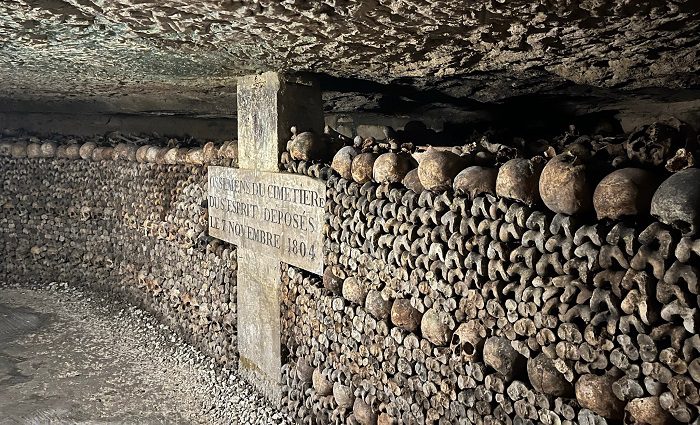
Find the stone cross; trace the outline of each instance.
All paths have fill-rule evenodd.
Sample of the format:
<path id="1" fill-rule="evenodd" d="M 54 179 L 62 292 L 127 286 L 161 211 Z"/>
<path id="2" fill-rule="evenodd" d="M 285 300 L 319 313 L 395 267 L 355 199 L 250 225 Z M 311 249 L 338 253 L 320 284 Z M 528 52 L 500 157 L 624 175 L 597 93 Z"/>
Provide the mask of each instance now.
<path id="1" fill-rule="evenodd" d="M 281 360 L 280 261 L 286 262 L 320 274 L 322 270 L 322 250 L 323 206 L 325 202 L 325 185 L 320 181 L 303 176 L 279 173 L 279 158 L 292 134 L 291 127 L 296 126 L 301 130 L 312 130 L 320 134 L 324 123 L 320 90 L 316 82 L 270 72 L 239 78 L 237 86 L 239 170 L 221 167 L 209 167 L 209 187 L 210 235 L 237 244 L 238 250 L 237 304 L 239 367 L 240 374 L 277 405 L 280 400 Z"/>

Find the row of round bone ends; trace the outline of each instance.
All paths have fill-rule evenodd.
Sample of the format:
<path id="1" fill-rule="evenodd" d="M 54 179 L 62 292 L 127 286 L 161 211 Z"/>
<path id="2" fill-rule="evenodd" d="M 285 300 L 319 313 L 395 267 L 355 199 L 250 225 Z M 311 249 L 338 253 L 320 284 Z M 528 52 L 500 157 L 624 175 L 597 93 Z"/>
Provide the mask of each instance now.
<path id="1" fill-rule="evenodd" d="M 227 141 L 220 143 L 208 142 L 203 144 L 195 139 L 183 139 L 169 138 L 156 135 L 151 136 L 141 135 L 126 135 L 116 132 L 109 133 L 104 136 L 72 137 L 53 135 L 46 137 L 39 137 L 32 135 L 25 135 L 15 130 L 6 130 L 0 140 L 0 156 L 19 158 L 54 158 L 71 160 L 112 161 L 127 161 L 168 165 L 217 165 L 238 167 L 238 146 L 236 141 Z"/>
<path id="2" fill-rule="evenodd" d="M 372 181 L 379 183 L 400 184 L 418 193 L 424 190 L 437 191 L 449 190 L 472 197 L 488 194 L 516 200 L 530 206 L 541 205 L 556 213 L 586 216 L 594 212 L 599 220 L 649 221 L 649 214 L 690 236 L 700 230 L 700 170 L 696 169 L 698 154 L 698 137 L 690 126 L 674 118 L 639 127 L 627 136 L 609 137 L 578 135 L 573 128 L 551 142 L 540 140 L 529 142 L 516 138 L 509 144 L 493 141 L 499 138 L 490 133 L 474 135 L 468 143 L 460 147 L 416 149 L 416 139 L 387 129 L 386 134 L 399 138 L 380 141 L 357 138 L 351 140 L 328 129 L 323 138 L 308 132 L 296 134 L 288 143 L 288 156 L 294 160 L 322 160 L 332 153 L 332 168 L 343 178 L 361 183 Z"/>
<path id="3" fill-rule="evenodd" d="M 207 182 L 206 167 L 190 165 L 170 165 L 146 162 L 118 161 L 67 160 L 58 158 L 24 158 L 0 157 L 0 257 L 0 277 L 7 281 L 44 284 L 56 281 L 87 285 L 114 293 L 152 312 L 221 365 L 234 368 L 237 362 L 236 321 L 236 247 L 208 238 L 206 200 Z M 93 143 L 89 140 L 70 139 L 62 136 L 52 136 L 42 141 L 65 145 Z M 147 144 L 168 143 L 157 139 L 147 139 Z"/>
<path id="4" fill-rule="evenodd" d="M 335 173 L 328 178 L 326 269 L 322 281 L 290 267 L 283 276 L 283 341 L 290 354 L 284 365 L 284 406 L 303 423 L 443 423 L 652 424 L 699 423 L 700 341 L 697 336 L 699 242 L 662 223 L 590 222 L 587 217 L 556 214 L 505 197 L 410 189 L 398 184 L 360 183 Z M 319 178 L 329 173 L 324 164 L 294 159 L 290 151 L 282 158 L 285 169 Z"/>

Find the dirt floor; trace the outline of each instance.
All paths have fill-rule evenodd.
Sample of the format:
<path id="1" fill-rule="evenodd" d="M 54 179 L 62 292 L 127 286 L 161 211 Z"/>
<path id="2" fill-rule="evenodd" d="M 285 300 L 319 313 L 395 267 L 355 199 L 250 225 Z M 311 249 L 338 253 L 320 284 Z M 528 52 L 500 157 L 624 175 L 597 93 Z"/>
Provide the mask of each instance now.
<path id="1" fill-rule="evenodd" d="M 231 372 L 216 370 L 212 362 L 141 310 L 119 304 L 105 297 L 80 290 L 56 286 L 48 289 L 27 289 L 0 287 L 0 424 L 113 424 L 280 423 L 280 417 L 244 384 L 239 382 Z"/>

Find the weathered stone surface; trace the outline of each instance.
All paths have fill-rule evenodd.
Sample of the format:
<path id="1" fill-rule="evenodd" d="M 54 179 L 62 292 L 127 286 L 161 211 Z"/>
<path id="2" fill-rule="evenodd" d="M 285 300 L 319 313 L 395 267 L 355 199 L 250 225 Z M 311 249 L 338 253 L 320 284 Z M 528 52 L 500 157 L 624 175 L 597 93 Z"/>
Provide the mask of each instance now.
<path id="1" fill-rule="evenodd" d="M 209 199 L 210 235 L 234 243 L 242 248 L 247 248 L 270 255 L 278 256 L 286 262 L 319 274 L 323 274 L 323 265 L 321 252 L 323 244 L 322 225 L 324 219 L 325 185 L 320 181 L 304 176 L 235 169 L 227 167 L 209 167 Z"/>
<path id="2" fill-rule="evenodd" d="M 279 171 L 279 156 L 292 136 L 292 127 L 321 134 L 324 124 L 322 112 L 320 89 L 316 81 L 285 76 L 274 72 L 267 72 L 260 75 L 251 75 L 238 79 L 237 97 L 238 117 L 238 144 L 240 168 L 273 171 Z M 307 148 L 311 144 L 301 143 Z"/>
<path id="3" fill-rule="evenodd" d="M 280 263 L 284 261 L 320 275 L 323 271 L 322 249 L 325 196 L 325 183 L 304 176 L 279 173 L 279 161 L 287 140 L 299 129 L 321 133 L 323 122 L 320 91 L 317 81 L 287 77 L 279 73 L 268 72 L 260 75 L 251 75 L 240 79 L 237 94 L 239 144 L 237 157 L 242 170 L 220 167 L 209 167 L 209 234 L 236 242 L 239 255 L 238 330 L 241 374 L 276 405 L 281 401 L 282 356 L 281 337 Z"/>
<path id="4" fill-rule="evenodd" d="M 233 102 L 235 77 L 255 70 L 284 69 L 317 72 L 386 82 L 400 78 L 429 78 L 423 84 L 439 87 L 445 94 L 486 100 L 548 88 L 565 81 L 594 86 L 634 88 L 660 86 L 673 87 L 698 85 L 699 12 L 692 0 L 646 1 L 633 4 L 608 0 L 578 4 L 500 3 L 461 2 L 456 0 L 399 2 L 251 2 L 130 0 L 65 2 L 21 0 L 0 3 L 0 38 L 6 41 L 0 52 L 0 92 L 15 96 L 60 96 L 71 92 L 87 98 L 112 96 L 117 81 L 122 93 L 157 97 L 165 92 L 190 105 L 210 104 L 209 110 L 226 111 Z M 449 79 L 439 86 L 437 79 Z"/>

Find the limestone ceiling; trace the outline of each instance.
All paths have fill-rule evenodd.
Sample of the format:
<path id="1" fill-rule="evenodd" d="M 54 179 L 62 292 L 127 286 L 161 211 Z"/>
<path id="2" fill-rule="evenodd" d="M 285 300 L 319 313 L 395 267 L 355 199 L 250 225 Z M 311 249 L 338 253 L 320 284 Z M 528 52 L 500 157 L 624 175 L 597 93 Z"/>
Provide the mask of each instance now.
<path id="1" fill-rule="evenodd" d="M 142 111 L 192 111 L 215 114 L 230 113 L 235 99 L 235 76 L 259 70 L 309 71 L 334 77 L 332 90 L 341 90 L 346 77 L 384 83 L 403 83 L 419 89 L 432 89 L 449 97 L 491 101 L 519 94 L 547 91 L 570 83 L 627 90 L 648 87 L 689 88 L 700 86 L 700 0 L 653 1 L 649 0 L 502 0 L 480 1 L 452 0 L 323 0 L 244 1 L 228 0 L 3 0 L 0 4 L 0 93 L 3 97 L 51 100 L 65 97 Z"/>

